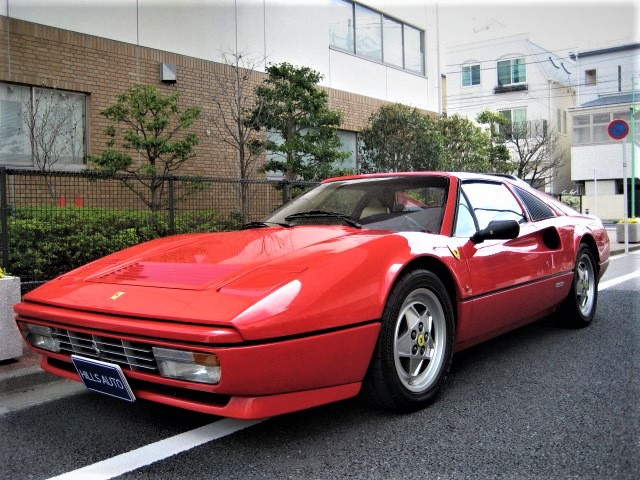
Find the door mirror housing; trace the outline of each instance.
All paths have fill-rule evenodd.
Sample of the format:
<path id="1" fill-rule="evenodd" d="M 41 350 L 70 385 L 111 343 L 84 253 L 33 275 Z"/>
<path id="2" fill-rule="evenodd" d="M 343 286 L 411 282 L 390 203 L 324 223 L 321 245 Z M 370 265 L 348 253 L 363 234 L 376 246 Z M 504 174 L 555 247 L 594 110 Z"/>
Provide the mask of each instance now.
<path id="1" fill-rule="evenodd" d="M 487 240 L 504 240 L 517 238 L 519 234 L 519 223 L 515 220 L 499 220 L 495 221 L 491 221 L 488 226 L 484 229 L 478 231 L 469 239 L 475 244 L 481 243 Z"/>

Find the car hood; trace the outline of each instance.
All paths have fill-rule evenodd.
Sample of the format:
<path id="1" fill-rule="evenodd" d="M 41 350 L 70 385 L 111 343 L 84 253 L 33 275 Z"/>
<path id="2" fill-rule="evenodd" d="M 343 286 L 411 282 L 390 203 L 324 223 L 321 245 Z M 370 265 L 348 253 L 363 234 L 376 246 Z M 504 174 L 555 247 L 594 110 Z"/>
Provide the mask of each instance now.
<path id="1" fill-rule="evenodd" d="M 237 316 L 281 286 L 297 277 L 321 257 L 344 251 L 371 240 L 372 235 L 349 228 L 338 226 L 301 226 L 293 228 L 262 228 L 222 233 L 182 235 L 148 242 L 108 256 L 61 276 L 27 294 L 24 301 L 78 310 L 115 314 L 122 316 L 171 320 L 202 324 L 230 325 Z"/>

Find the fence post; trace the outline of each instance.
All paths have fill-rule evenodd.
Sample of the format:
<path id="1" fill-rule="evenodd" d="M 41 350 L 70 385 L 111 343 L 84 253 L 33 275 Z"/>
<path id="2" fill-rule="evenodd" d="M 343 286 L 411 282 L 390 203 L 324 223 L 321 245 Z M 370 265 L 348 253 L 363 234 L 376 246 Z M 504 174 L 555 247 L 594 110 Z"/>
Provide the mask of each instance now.
<path id="1" fill-rule="evenodd" d="M 174 194 L 175 180 L 173 175 L 168 175 L 168 212 L 169 228 L 169 232 L 171 235 L 175 234 L 175 213 Z"/>
<path id="2" fill-rule="evenodd" d="M 283 182 L 283 186 L 282 193 L 283 191 L 282 200 L 282 204 L 284 204 L 288 202 L 290 198 L 290 190 L 289 181 L 285 179 L 285 180 L 281 181 Z"/>
<path id="3" fill-rule="evenodd" d="M 0 223 L 1 233 L 2 255 L 2 268 L 6 271 L 9 267 L 9 245 L 8 222 L 7 184 L 7 173 L 5 167 L 0 167 Z"/>

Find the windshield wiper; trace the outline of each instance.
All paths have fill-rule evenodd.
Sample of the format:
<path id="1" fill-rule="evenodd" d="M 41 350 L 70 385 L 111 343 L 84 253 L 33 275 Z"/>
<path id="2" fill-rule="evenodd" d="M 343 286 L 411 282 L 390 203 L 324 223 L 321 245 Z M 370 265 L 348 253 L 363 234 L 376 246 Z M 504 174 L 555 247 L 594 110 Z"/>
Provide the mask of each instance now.
<path id="1" fill-rule="evenodd" d="M 359 223 L 349 215 L 337 212 L 326 211 L 320 210 L 313 210 L 311 211 L 295 213 L 284 218 L 288 221 L 294 220 L 300 218 L 339 218 L 350 226 L 357 228 L 362 228 L 361 224 Z"/>
<path id="2" fill-rule="evenodd" d="M 254 221 L 244 224 L 239 230 L 257 228 L 261 228 L 273 226 L 279 226 L 283 227 L 288 228 L 292 227 L 293 225 L 286 223 L 273 222 L 263 221 Z"/>

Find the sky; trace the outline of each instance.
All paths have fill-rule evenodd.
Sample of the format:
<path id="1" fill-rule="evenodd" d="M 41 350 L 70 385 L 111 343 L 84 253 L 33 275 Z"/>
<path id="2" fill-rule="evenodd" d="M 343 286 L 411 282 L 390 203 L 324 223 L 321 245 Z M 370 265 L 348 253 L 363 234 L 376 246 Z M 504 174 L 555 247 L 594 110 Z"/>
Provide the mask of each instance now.
<path id="1" fill-rule="evenodd" d="M 640 1 L 632 0 L 562 0 L 557 2 L 528 0 L 494 1 L 490 2 L 479 0 L 438 0 L 440 36 L 441 47 L 445 48 L 449 46 L 522 33 L 529 33 L 532 41 L 540 46 L 563 56 L 570 51 L 581 51 L 622 44 L 640 42 Z"/>

